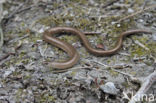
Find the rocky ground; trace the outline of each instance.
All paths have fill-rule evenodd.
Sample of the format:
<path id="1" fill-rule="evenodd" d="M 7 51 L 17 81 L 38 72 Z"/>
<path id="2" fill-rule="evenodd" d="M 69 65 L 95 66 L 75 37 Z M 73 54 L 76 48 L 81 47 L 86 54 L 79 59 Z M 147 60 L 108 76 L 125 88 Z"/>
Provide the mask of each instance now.
<path id="1" fill-rule="evenodd" d="M 0 103 L 75 103 L 127 103 L 131 96 L 137 92 L 140 87 L 139 83 L 131 82 L 129 75 L 139 78 L 144 78 L 151 74 L 156 68 L 156 6 L 152 8 L 152 6 L 156 4 L 156 0 L 80 0 L 4 0 L 2 14 L 2 20 L 1 22 L 4 35 L 4 43 L 0 50 Z M 94 48 L 101 48 L 107 50 L 114 47 L 118 36 L 125 31 L 135 29 L 142 29 L 151 31 L 153 34 L 143 34 L 130 36 L 124 39 L 122 48 L 115 54 L 111 56 L 97 57 L 87 52 L 80 40 L 76 36 L 68 35 L 62 35 L 58 37 L 70 43 L 76 48 L 80 55 L 80 60 L 74 67 L 63 73 L 54 73 L 53 68 L 47 66 L 47 63 L 54 61 L 62 61 L 67 59 L 68 55 L 63 51 L 49 44 L 42 39 L 43 31 L 49 28 L 57 26 L 65 26 L 74 27 L 82 31 L 101 33 L 96 35 L 87 35 L 87 37 Z M 155 82 L 150 88 L 147 93 L 155 96 L 156 92 Z M 144 100 L 145 103 L 148 101 Z"/>

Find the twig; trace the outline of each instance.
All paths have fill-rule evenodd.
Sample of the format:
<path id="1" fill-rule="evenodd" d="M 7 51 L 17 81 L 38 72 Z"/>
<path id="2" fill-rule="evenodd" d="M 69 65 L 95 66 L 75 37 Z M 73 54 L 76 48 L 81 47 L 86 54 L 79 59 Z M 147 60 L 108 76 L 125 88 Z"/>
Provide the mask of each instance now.
<path id="1" fill-rule="evenodd" d="M 154 82 L 156 81 L 156 70 L 148 76 L 142 79 L 138 78 L 136 78 L 133 76 L 127 73 L 122 72 L 114 69 L 112 67 L 111 69 L 119 73 L 127 76 L 130 77 L 130 80 L 141 84 L 141 87 L 134 96 L 130 99 L 129 103 L 136 103 L 137 100 L 140 100 L 141 96 L 142 95 L 146 93 Z M 109 66 L 104 64 L 100 62 L 94 61 L 95 62 L 106 67 L 110 67 Z"/>
<path id="2" fill-rule="evenodd" d="M 3 42 L 3 31 L 1 25 L 0 26 L 0 39 L 1 37 L 0 42 L 0 50 L 2 48 L 4 40 Z"/>
<path id="3" fill-rule="evenodd" d="M 138 45 L 146 50 L 149 50 L 149 48 L 148 48 L 143 44 L 137 40 L 136 39 L 135 43 L 138 44 Z"/>
<path id="4" fill-rule="evenodd" d="M 24 5 L 24 3 L 22 4 L 12 13 L 7 17 L 2 19 L 1 21 L 0 19 L 0 39 L 1 37 L 0 42 L 0 49 L 3 45 L 4 40 L 2 39 L 4 39 L 4 35 L 3 32 L 2 27 L 8 20 L 13 17 L 16 13 L 21 12 L 20 8 Z M 26 3 L 30 0 L 26 0 L 25 3 Z M 8 57 L 6 54 L 6 59 Z M 27 7 L 27 9 L 28 9 L 28 8 Z M 2 23 L 2 26 L 1 25 Z M 0 61 L 1 61 L 1 60 L 0 59 Z"/>
<path id="5" fill-rule="evenodd" d="M 21 37 L 17 38 L 14 39 L 9 41 L 8 43 L 11 43 L 16 42 L 29 36 L 30 34 L 29 33 Z"/>
<path id="6" fill-rule="evenodd" d="M 43 6 L 48 4 L 49 3 L 42 4 L 44 3 L 40 3 L 36 5 L 31 5 L 27 7 L 21 9 L 22 6 L 23 8 L 24 4 L 25 4 L 30 0 L 27 0 L 22 4 L 12 13 L 8 16 L 4 18 L 3 17 L 2 24 L 2 25 L 6 24 L 10 18 L 14 17 L 14 15 L 22 12 L 26 10 L 28 10 L 34 7 L 39 6 Z"/>
<path id="7" fill-rule="evenodd" d="M 39 46 L 39 51 L 42 57 L 45 57 L 45 53 L 47 49 L 47 44 L 46 44 L 44 49 L 41 48 L 41 46 Z"/>
<path id="8" fill-rule="evenodd" d="M 19 6 L 15 11 L 14 9 L 14 13 L 13 11 L 9 16 L 3 18 L 2 21 L 2 26 L 7 23 L 10 18 L 14 17 L 14 15 L 21 12 L 25 10 L 27 10 L 31 8 L 31 6 L 29 7 L 27 7 L 23 9 L 20 9 L 25 5 L 23 4 L 28 3 L 29 0 L 26 0 L 25 2 L 20 5 Z"/>
<path id="9" fill-rule="evenodd" d="M 149 1 L 150 0 L 145 0 L 143 5 L 143 9 L 145 9 L 146 6 Z"/>
<path id="10" fill-rule="evenodd" d="M 107 65 L 102 63 L 95 60 L 91 60 L 91 62 L 94 62 L 99 64 L 105 67 L 111 67 Z"/>
<path id="11" fill-rule="evenodd" d="M 3 32 L 2 28 L 1 23 L 3 17 L 2 13 L 3 15 L 3 4 L 1 4 L 5 1 L 1 1 L 3 2 L 0 2 L 0 50 L 2 48 L 3 44 Z"/>
<path id="12" fill-rule="evenodd" d="M 131 99 L 129 99 L 129 103 L 136 103 L 136 101 L 140 101 L 143 95 L 149 90 L 152 85 L 156 80 L 156 71 L 155 71 L 148 76 L 143 78 L 137 78 L 127 73 L 126 73 L 113 69 L 115 71 L 121 74 L 128 76 L 132 82 L 135 82 L 140 84 L 142 86 L 140 88 L 134 96 L 133 95 Z"/>
<path id="13" fill-rule="evenodd" d="M 6 54 L 6 55 L 1 58 L 0 57 L 0 62 L 7 58 L 11 55 L 15 55 L 17 50 L 21 47 L 22 43 L 20 41 L 19 44 L 14 48 L 15 52 L 10 52 Z"/>
<path id="14" fill-rule="evenodd" d="M 9 57 L 11 54 L 12 53 L 9 53 L 7 54 L 1 58 L 0 57 L 0 62 L 5 59 Z"/>
<path id="15" fill-rule="evenodd" d="M 85 35 L 90 35 L 97 34 L 98 35 L 102 33 L 100 32 L 84 32 Z"/>
<path id="16" fill-rule="evenodd" d="M 146 93 L 154 82 L 156 81 L 156 71 L 154 71 L 154 72 L 150 74 L 150 75 L 145 78 L 144 79 L 142 82 L 141 88 L 137 91 L 137 93 L 133 96 L 129 102 L 130 103 L 136 103 L 138 100 L 139 102 L 142 97 L 142 95 Z"/>
<path id="17" fill-rule="evenodd" d="M 19 9 L 20 11 L 20 9 L 24 4 L 25 3 L 21 4 L 16 10 L 13 11 L 15 12 L 13 12 L 9 15 L 8 16 L 3 18 L 2 21 L 2 26 L 7 23 L 9 19 L 13 17 L 18 11 Z"/>
<path id="18" fill-rule="evenodd" d="M 127 67 L 131 67 L 131 66 L 126 64 L 122 64 L 111 66 L 109 66 L 100 62 L 93 60 L 91 60 L 89 61 L 97 63 L 107 68 L 110 68 L 114 70 L 115 69 L 122 69 Z"/>
<path id="19" fill-rule="evenodd" d="M 156 5 L 152 5 L 152 6 L 146 8 L 138 11 L 127 16 L 123 18 L 122 18 L 115 23 L 120 23 L 120 22 L 132 17 L 134 17 L 134 16 L 139 14 L 145 11 L 156 7 Z"/>
<path id="20" fill-rule="evenodd" d="M 113 0 L 109 2 L 102 7 L 105 8 L 115 3 L 116 2 L 118 2 L 118 0 Z"/>
<path id="21" fill-rule="evenodd" d="M 57 73 L 63 73 L 68 71 L 70 69 L 63 69 L 61 70 L 53 69 L 52 73 L 56 74 Z M 90 65 L 92 66 L 79 67 L 77 67 L 70 70 L 84 69 L 90 69 L 94 66 Z"/>

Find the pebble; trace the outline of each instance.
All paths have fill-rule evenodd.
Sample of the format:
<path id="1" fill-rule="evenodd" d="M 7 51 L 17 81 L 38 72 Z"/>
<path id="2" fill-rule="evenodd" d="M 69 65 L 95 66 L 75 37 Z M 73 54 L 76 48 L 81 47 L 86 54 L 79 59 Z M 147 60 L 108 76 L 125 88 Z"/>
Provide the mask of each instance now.
<path id="1" fill-rule="evenodd" d="M 40 54 L 35 52 L 32 52 L 28 53 L 28 56 L 34 59 L 39 59 L 40 58 Z"/>
<path id="2" fill-rule="evenodd" d="M 39 33 L 43 33 L 44 32 L 44 28 L 41 28 L 39 31 Z"/>
<path id="3" fill-rule="evenodd" d="M 143 19 L 139 19 L 140 24 L 141 23 L 145 21 Z"/>
<path id="4" fill-rule="evenodd" d="M 0 0 L 0 3 L 5 3 L 7 1 L 5 0 Z"/>
<path id="5" fill-rule="evenodd" d="M 135 11 L 133 9 L 129 8 L 128 9 L 128 13 L 133 13 Z"/>
<path id="6" fill-rule="evenodd" d="M 11 73 L 15 71 L 15 67 L 11 66 L 8 70 L 7 69 L 3 75 L 4 79 L 5 78 L 11 74 Z"/>
<path id="7" fill-rule="evenodd" d="M 155 32 L 152 36 L 153 40 L 156 41 L 156 34 Z"/>
<path id="8" fill-rule="evenodd" d="M 116 22 L 112 21 L 114 22 L 111 22 L 112 25 L 116 24 Z"/>
<path id="9" fill-rule="evenodd" d="M 9 12 L 6 10 L 4 10 L 3 13 L 3 15 L 8 15 Z"/>
<path id="10" fill-rule="evenodd" d="M 118 24 L 117 23 L 117 27 L 120 27 L 122 25 Z"/>
<path id="11" fill-rule="evenodd" d="M 116 88 L 114 84 L 115 83 L 109 82 L 108 81 L 105 85 L 101 85 L 100 88 L 103 92 L 113 95 L 117 95 L 119 90 L 119 89 Z"/>
<path id="12" fill-rule="evenodd" d="M 21 20 L 23 19 L 18 16 L 16 16 L 14 20 L 17 22 L 23 21 Z"/>

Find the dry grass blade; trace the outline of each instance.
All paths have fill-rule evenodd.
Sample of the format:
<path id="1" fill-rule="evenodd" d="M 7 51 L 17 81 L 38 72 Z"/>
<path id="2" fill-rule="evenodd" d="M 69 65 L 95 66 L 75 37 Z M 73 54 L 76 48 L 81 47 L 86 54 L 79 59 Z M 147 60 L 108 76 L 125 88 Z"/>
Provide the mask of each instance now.
<path id="1" fill-rule="evenodd" d="M 150 6 L 146 8 L 140 10 L 125 17 L 118 20 L 117 23 L 121 23 L 120 22 L 132 17 L 133 17 L 139 14 L 151 9 L 156 8 L 156 4 L 151 6 Z"/>

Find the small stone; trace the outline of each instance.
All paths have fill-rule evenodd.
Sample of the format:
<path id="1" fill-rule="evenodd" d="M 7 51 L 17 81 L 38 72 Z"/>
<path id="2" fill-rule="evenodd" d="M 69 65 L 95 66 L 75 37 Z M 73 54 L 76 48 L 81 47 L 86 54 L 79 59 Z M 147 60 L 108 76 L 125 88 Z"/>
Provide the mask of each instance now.
<path id="1" fill-rule="evenodd" d="M 6 70 L 3 76 L 4 78 L 8 76 L 13 72 L 15 71 L 15 69 L 12 65 L 8 70 Z"/>
<path id="2" fill-rule="evenodd" d="M 35 52 L 32 52 L 28 53 L 28 56 L 34 59 L 39 59 L 40 58 L 40 54 Z"/>
<path id="3" fill-rule="evenodd" d="M 129 8 L 128 9 L 128 13 L 133 13 L 135 11 L 133 9 Z"/>
<path id="4" fill-rule="evenodd" d="M 8 15 L 8 11 L 6 10 L 4 10 L 3 13 L 3 15 Z"/>
<path id="5" fill-rule="evenodd" d="M 139 19 L 139 21 L 141 24 L 144 20 L 143 19 Z"/>
<path id="6" fill-rule="evenodd" d="M 80 48 L 81 47 L 81 43 L 79 42 L 75 42 L 77 43 L 72 43 L 72 45 L 76 48 Z"/>
<path id="7" fill-rule="evenodd" d="M 5 3 L 7 1 L 5 0 L 0 0 L 0 3 Z"/>
<path id="8" fill-rule="evenodd" d="M 85 72 L 77 72 L 75 76 L 74 75 L 73 79 L 81 81 L 85 81 L 87 79 L 86 74 Z"/>
<path id="9" fill-rule="evenodd" d="M 119 90 L 115 87 L 114 83 L 110 82 L 108 82 L 104 85 L 101 85 L 100 88 L 103 92 L 113 95 L 117 95 L 117 94 Z"/>
<path id="10" fill-rule="evenodd" d="M 71 24 L 72 23 L 68 20 L 65 21 L 67 22 L 65 22 L 67 26 L 70 26 Z"/>
<path id="11" fill-rule="evenodd" d="M 125 0 L 121 0 L 119 1 L 123 3 L 124 1 Z"/>
<path id="12" fill-rule="evenodd" d="M 23 20 L 18 16 L 16 16 L 14 20 L 17 22 L 19 22 Z"/>
<path id="13" fill-rule="evenodd" d="M 44 31 L 44 29 L 42 27 L 39 31 L 39 33 L 43 33 Z"/>
<path id="14" fill-rule="evenodd" d="M 120 27 L 122 25 L 118 24 L 117 23 L 117 27 Z"/>
<path id="15" fill-rule="evenodd" d="M 156 41 L 156 33 L 152 35 L 153 40 Z"/>
<path id="16" fill-rule="evenodd" d="M 116 22 L 112 21 L 114 22 L 111 22 L 112 25 L 116 24 Z"/>
<path id="17" fill-rule="evenodd" d="M 12 71 L 5 71 L 4 75 L 2 76 L 6 77 L 12 73 Z"/>

